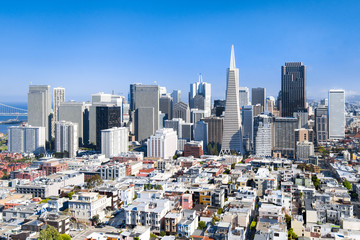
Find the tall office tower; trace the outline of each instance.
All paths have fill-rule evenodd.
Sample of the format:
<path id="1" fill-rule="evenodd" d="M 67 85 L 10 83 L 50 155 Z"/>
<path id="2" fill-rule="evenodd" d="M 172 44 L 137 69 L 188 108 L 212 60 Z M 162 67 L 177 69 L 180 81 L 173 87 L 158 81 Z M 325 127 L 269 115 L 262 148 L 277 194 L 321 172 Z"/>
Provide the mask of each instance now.
<path id="1" fill-rule="evenodd" d="M 223 133 L 223 118 L 215 117 L 208 117 L 201 120 L 208 124 L 208 143 L 214 143 L 220 145 L 222 145 Z"/>
<path id="2" fill-rule="evenodd" d="M 249 89 L 246 87 L 239 87 L 239 105 L 241 109 L 243 106 L 247 106 L 250 105 L 249 100 Z"/>
<path id="3" fill-rule="evenodd" d="M 131 111 L 135 111 L 135 94 L 136 86 L 140 86 L 143 84 L 137 83 L 133 84 L 130 84 L 129 100 L 130 105 L 130 109 Z"/>
<path id="4" fill-rule="evenodd" d="M 274 131 L 273 142 L 273 150 L 276 151 L 281 151 L 282 156 L 287 156 L 285 157 L 291 158 L 295 157 L 295 129 L 297 129 L 298 125 L 298 119 L 296 118 L 291 118 L 279 117 L 274 119 L 273 127 Z"/>
<path id="5" fill-rule="evenodd" d="M 54 121 L 60 121 L 58 113 L 60 104 L 64 102 L 65 100 L 65 88 L 58 87 L 53 89 L 53 97 L 54 115 Z"/>
<path id="6" fill-rule="evenodd" d="M 302 110 L 306 108 L 306 66 L 299 62 L 287 62 L 282 68 L 282 72 L 281 95 L 281 117 L 292 117 L 294 111 Z"/>
<path id="7" fill-rule="evenodd" d="M 222 116 L 222 115 L 225 110 L 226 101 L 224 100 L 214 100 L 214 104 L 213 115 L 214 113 L 217 117 Z"/>
<path id="8" fill-rule="evenodd" d="M 234 46 L 232 46 L 230 64 L 230 66 L 227 70 L 227 77 L 226 100 L 225 115 L 223 129 L 224 130 L 223 135 L 221 154 L 230 154 L 230 150 L 238 151 L 242 151 L 241 127 L 241 123 L 239 103 L 239 70 L 240 69 L 236 68 L 234 51 Z"/>
<path id="9" fill-rule="evenodd" d="M 270 115 L 262 114 L 255 117 L 254 122 L 254 153 L 258 156 L 266 157 L 267 156 L 271 156 L 272 150 L 272 125 L 273 119 Z"/>
<path id="10" fill-rule="evenodd" d="M 125 97 L 119 95 L 107 94 L 103 93 L 105 92 L 100 92 L 96 94 L 92 94 L 91 99 L 91 104 L 89 114 L 89 142 L 92 143 L 96 143 L 96 138 L 97 134 L 96 129 L 96 107 L 101 106 L 115 106 L 119 107 L 120 115 L 120 121 L 122 121 L 122 116 L 123 116 L 122 112 L 123 104 L 125 100 Z"/>
<path id="11" fill-rule="evenodd" d="M 105 157 L 110 158 L 115 157 L 113 156 L 118 156 L 119 154 L 128 152 L 128 143 L 129 133 L 127 128 L 126 127 L 122 127 L 118 128 L 117 127 L 113 127 L 113 128 L 101 130 L 101 153 L 105 155 Z"/>
<path id="12" fill-rule="evenodd" d="M 338 90 L 332 89 L 334 90 L 329 90 L 328 105 L 329 105 L 328 109 L 329 123 L 329 139 L 343 139 L 345 136 L 345 91 L 343 90 Z"/>
<path id="13" fill-rule="evenodd" d="M 123 120 L 123 122 L 127 127 L 128 122 L 129 124 L 130 118 L 130 113 L 129 115 L 130 109 L 130 105 L 128 104 L 123 103 L 123 107 L 122 111 L 123 117 L 122 116 Z"/>
<path id="14" fill-rule="evenodd" d="M 328 107 L 328 100 L 326 97 L 324 100 L 323 98 L 320 102 L 320 104 L 326 107 Z"/>
<path id="15" fill-rule="evenodd" d="M 64 157 L 68 158 L 72 158 L 76 157 L 76 153 L 78 149 L 78 125 L 75 123 L 63 121 L 59 122 L 55 122 L 55 152 L 62 153 Z"/>
<path id="16" fill-rule="evenodd" d="M 194 124 L 201 120 L 201 119 L 205 117 L 205 111 L 203 110 L 195 109 L 191 109 L 191 123 L 195 123 Z"/>
<path id="17" fill-rule="evenodd" d="M 172 94 L 171 92 L 171 96 L 173 99 L 173 104 L 175 104 L 179 102 L 181 102 L 181 90 L 173 90 Z"/>
<path id="18" fill-rule="evenodd" d="M 297 118 L 298 120 L 298 129 L 303 128 L 307 129 L 308 127 L 308 122 L 309 118 L 308 115 L 308 111 L 307 109 L 303 109 L 303 110 L 296 111 L 293 113 L 293 117 Z"/>
<path id="19" fill-rule="evenodd" d="M 166 118 L 166 114 L 165 114 L 160 111 L 159 112 L 159 122 L 158 129 L 160 129 L 164 128 L 165 121 L 167 117 Z"/>
<path id="20" fill-rule="evenodd" d="M 193 123 L 182 123 L 181 126 L 182 131 L 181 136 L 182 139 L 187 139 L 185 140 L 189 141 L 193 140 Z"/>
<path id="21" fill-rule="evenodd" d="M 260 104 L 262 107 L 261 113 L 262 112 L 265 110 L 266 104 L 266 89 L 264 88 L 259 87 L 257 88 L 252 88 L 252 102 L 251 104 L 255 106 L 255 105 Z"/>
<path id="22" fill-rule="evenodd" d="M 199 76 L 199 81 L 195 83 L 191 84 L 190 83 L 189 102 L 190 108 L 197 108 L 205 111 L 206 116 L 210 116 L 211 112 L 211 84 L 209 83 L 203 82 L 201 73 Z"/>
<path id="23" fill-rule="evenodd" d="M 325 143 L 328 139 L 328 107 L 323 105 L 318 107 L 315 110 L 315 122 L 316 140 L 317 144 Z"/>
<path id="24" fill-rule="evenodd" d="M 203 143 L 203 149 L 206 150 L 208 142 L 208 123 L 205 122 L 201 120 L 196 123 L 195 122 L 194 133 L 194 140 L 197 141 L 202 141 Z"/>
<path id="25" fill-rule="evenodd" d="M 166 87 L 163 87 L 159 86 L 159 96 L 163 95 L 167 93 L 167 91 Z"/>
<path id="26" fill-rule="evenodd" d="M 265 111 L 272 113 L 274 112 L 275 100 L 275 98 L 273 96 L 269 96 L 266 100 L 266 109 Z"/>
<path id="27" fill-rule="evenodd" d="M 49 120 L 51 111 L 51 94 L 49 85 L 30 85 L 28 95 L 28 124 L 32 126 L 41 127 L 45 127 L 46 140 L 51 140 L 51 133 L 50 129 L 51 127 Z"/>
<path id="28" fill-rule="evenodd" d="M 85 104 L 84 102 L 79 102 L 72 101 L 68 102 L 64 102 L 60 104 L 58 112 L 59 121 L 67 121 L 78 124 L 78 145 L 81 146 L 88 145 L 89 143 L 89 111 L 90 105 Z"/>
<path id="29" fill-rule="evenodd" d="M 39 154 L 45 152 L 45 127 L 20 126 L 13 126 L 8 128 L 8 148 L 9 152 L 14 153 L 32 153 Z"/>
<path id="30" fill-rule="evenodd" d="M 159 86 L 155 85 L 145 85 L 137 84 L 133 86 L 134 90 L 134 99 L 135 121 L 135 135 L 137 141 L 144 141 L 152 135 L 153 135 L 158 128 L 159 124 Z"/>
<path id="31" fill-rule="evenodd" d="M 175 104 L 173 108 L 173 118 L 180 118 L 184 120 L 186 122 L 190 122 L 190 110 L 189 105 L 183 102 L 178 102 L 180 103 Z"/>
<path id="32" fill-rule="evenodd" d="M 173 101 L 171 96 L 169 95 L 171 94 L 163 94 L 160 96 L 159 103 L 159 110 L 163 113 L 165 114 L 165 119 L 171 119 L 172 117 L 172 108 L 173 104 L 172 101 Z"/>
<path id="33" fill-rule="evenodd" d="M 120 107 L 118 107 L 113 105 L 110 105 L 106 106 L 97 106 L 96 109 L 96 146 L 99 151 L 101 148 L 101 130 L 108 129 L 115 127 L 121 127 L 121 120 Z"/>
<path id="34" fill-rule="evenodd" d="M 253 139 L 253 130 L 254 126 L 253 113 L 253 106 L 251 105 L 247 105 L 249 106 L 243 106 L 242 111 L 242 133 L 244 146 L 246 151 L 248 152 L 252 151 Z"/>
<path id="35" fill-rule="evenodd" d="M 150 137 L 147 141 L 147 155 L 148 157 L 152 157 L 166 159 L 172 159 L 177 149 L 177 135 L 175 131 L 173 129 L 169 128 L 163 128 L 165 129 L 160 129 L 155 132 L 155 134 Z"/>
<path id="36" fill-rule="evenodd" d="M 175 131 L 176 131 L 178 138 L 182 138 L 182 125 L 185 123 L 183 119 L 179 118 L 174 118 L 171 120 L 165 120 L 165 123 L 164 127 L 167 128 L 171 128 Z"/>

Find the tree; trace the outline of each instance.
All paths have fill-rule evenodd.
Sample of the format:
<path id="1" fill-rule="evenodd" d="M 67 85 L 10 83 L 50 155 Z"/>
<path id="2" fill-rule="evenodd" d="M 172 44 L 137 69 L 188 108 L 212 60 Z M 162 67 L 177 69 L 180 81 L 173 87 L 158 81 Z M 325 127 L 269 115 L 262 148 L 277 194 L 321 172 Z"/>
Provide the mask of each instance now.
<path id="1" fill-rule="evenodd" d="M 225 169 L 224 174 L 229 174 L 230 173 L 230 169 Z"/>
<path id="2" fill-rule="evenodd" d="M 206 223 L 203 221 L 199 221 L 198 224 L 198 228 L 196 228 L 202 230 L 206 228 Z"/>
<path id="3" fill-rule="evenodd" d="M 71 240 L 71 237 L 67 234 L 61 234 L 60 236 L 62 240 Z"/>
<path id="4" fill-rule="evenodd" d="M 231 169 L 235 169 L 235 167 L 236 163 L 232 163 L 234 164 L 231 164 Z"/>
<path id="5" fill-rule="evenodd" d="M 100 220 L 99 215 L 94 215 L 91 220 L 93 221 L 93 223 L 97 225 L 99 222 L 100 224 Z"/>
<path id="6" fill-rule="evenodd" d="M 288 231 L 288 239 L 291 240 L 296 239 L 299 237 L 294 233 L 292 228 L 291 227 Z"/>
<path id="7" fill-rule="evenodd" d="M 94 188 L 94 187 L 102 184 L 103 182 L 103 181 L 99 175 L 97 174 L 91 177 L 91 178 L 87 180 L 87 187 L 90 188 Z"/>
<path id="8" fill-rule="evenodd" d="M 313 184 L 316 189 L 318 189 L 319 184 L 320 186 L 320 180 L 316 177 L 318 176 L 314 175 L 312 177 Z"/>
<path id="9" fill-rule="evenodd" d="M 75 192 L 71 191 L 73 192 L 68 193 L 67 196 L 69 199 L 70 200 L 72 200 L 72 197 Z"/>
<path id="10" fill-rule="evenodd" d="M 47 225 L 46 229 L 45 230 L 41 230 L 39 236 L 38 240 L 62 240 L 62 236 L 61 238 L 60 234 L 53 226 Z"/>
<path id="11" fill-rule="evenodd" d="M 162 237 L 166 235 L 167 234 L 163 231 L 161 231 L 160 233 L 160 237 L 161 235 Z"/>
<path id="12" fill-rule="evenodd" d="M 285 219 L 287 224 L 287 228 L 290 229 L 291 225 L 291 216 L 290 216 L 287 214 L 285 214 Z"/>
<path id="13" fill-rule="evenodd" d="M 348 182 L 345 178 L 345 181 L 343 183 L 344 187 L 345 187 L 349 190 L 353 189 L 352 188 L 352 186 L 350 182 Z"/>
<path id="14" fill-rule="evenodd" d="M 219 216 L 222 212 L 223 214 L 223 210 L 224 209 L 221 208 L 217 209 L 217 213 Z"/>
<path id="15" fill-rule="evenodd" d="M 256 227 L 257 222 L 256 221 L 252 221 L 250 227 L 250 229 L 255 229 Z"/>

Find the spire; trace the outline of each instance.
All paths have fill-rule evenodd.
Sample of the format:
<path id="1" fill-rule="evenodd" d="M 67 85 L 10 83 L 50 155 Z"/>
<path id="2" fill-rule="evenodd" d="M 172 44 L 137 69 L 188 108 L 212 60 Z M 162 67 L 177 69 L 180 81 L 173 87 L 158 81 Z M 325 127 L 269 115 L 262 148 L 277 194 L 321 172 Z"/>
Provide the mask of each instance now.
<path id="1" fill-rule="evenodd" d="M 230 69 L 232 69 L 236 68 L 235 60 L 234 49 L 234 45 L 232 45 L 231 54 L 230 65 Z"/>
<path id="2" fill-rule="evenodd" d="M 203 81 L 201 72 L 199 75 L 199 82 L 201 83 Z"/>

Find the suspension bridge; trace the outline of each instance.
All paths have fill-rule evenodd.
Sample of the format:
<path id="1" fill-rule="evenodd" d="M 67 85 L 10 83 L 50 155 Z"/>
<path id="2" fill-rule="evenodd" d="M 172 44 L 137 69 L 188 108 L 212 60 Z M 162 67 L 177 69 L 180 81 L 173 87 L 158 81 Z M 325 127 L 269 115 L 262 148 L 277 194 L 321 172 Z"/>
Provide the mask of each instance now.
<path id="1" fill-rule="evenodd" d="M 0 104 L 0 116 L 27 116 L 28 114 L 27 109 L 24 109 L 11 106 L 1 103 Z"/>

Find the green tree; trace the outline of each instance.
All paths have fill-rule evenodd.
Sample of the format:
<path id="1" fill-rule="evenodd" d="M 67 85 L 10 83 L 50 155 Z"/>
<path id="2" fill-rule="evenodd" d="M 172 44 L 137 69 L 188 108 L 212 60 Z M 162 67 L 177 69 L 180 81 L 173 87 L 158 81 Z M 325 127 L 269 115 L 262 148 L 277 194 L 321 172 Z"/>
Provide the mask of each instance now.
<path id="1" fill-rule="evenodd" d="M 90 189 L 95 187 L 96 186 L 103 184 L 103 179 L 102 181 L 101 177 L 97 174 L 91 177 L 91 178 L 87 180 L 87 187 L 90 188 Z"/>
<path id="2" fill-rule="evenodd" d="M 161 231 L 160 233 L 160 237 L 161 235 L 162 237 L 166 235 L 167 234 L 163 231 Z"/>
<path id="3" fill-rule="evenodd" d="M 235 169 L 235 167 L 236 163 L 232 163 L 234 164 L 231 164 L 231 169 Z"/>
<path id="4" fill-rule="evenodd" d="M 202 230 L 206 228 L 206 223 L 203 221 L 199 221 L 198 224 L 198 228 L 196 228 Z"/>
<path id="5" fill-rule="evenodd" d="M 222 212 L 223 214 L 223 208 L 219 208 L 218 210 L 217 208 L 217 213 L 219 216 Z"/>
<path id="6" fill-rule="evenodd" d="M 224 174 L 229 174 L 230 173 L 230 169 L 225 169 Z"/>
<path id="7" fill-rule="evenodd" d="M 291 225 L 291 216 L 287 214 L 285 214 L 285 219 L 287 224 L 287 228 L 290 229 Z"/>
<path id="8" fill-rule="evenodd" d="M 93 223 L 97 225 L 99 222 L 100 224 L 100 220 L 99 215 L 94 215 L 91 220 L 93 221 Z"/>
<path id="9" fill-rule="evenodd" d="M 68 193 L 67 196 L 69 199 L 70 200 L 72 200 L 72 197 L 75 192 L 71 191 L 73 192 Z"/>
<path id="10" fill-rule="evenodd" d="M 291 227 L 288 231 L 288 238 L 289 240 L 298 239 L 298 236 L 294 233 L 292 228 Z"/>
<path id="11" fill-rule="evenodd" d="M 257 222 L 256 221 L 252 221 L 250 227 L 250 229 L 255 229 L 256 227 Z"/>
<path id="12" fill-rule="evenodd" d="M 313 174 L 312 178 L 313 184 L 316 189 L 318 189 L 319 185 L 320 185 L 320 181 L 315 174 L 314 176 Z"/>
<path id="13" fill-rule="evenodd" d="M 41 230 L 39 236 L 38 240 L 62 240 L 60 234 L 53 226 L 47 225 L 46 229 L 45 230 Z"/>
<path id="14" fill-rule="evenodd" d="M 67 234 L 61 234 L 60 236 L 62 240 L 71 240 L 71 237 Z"/>
<path id="15" fill-rule="evenodd" d="M 352 188 L 352 186 L 350 182 L 348 182 L 345 178 L 345 181 L 343 183 L 344 187 L 345 187 L 349 190 L 353 189 Z"/>

